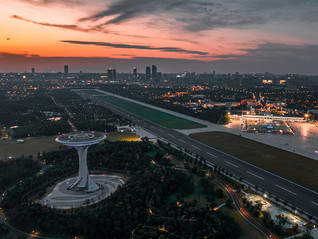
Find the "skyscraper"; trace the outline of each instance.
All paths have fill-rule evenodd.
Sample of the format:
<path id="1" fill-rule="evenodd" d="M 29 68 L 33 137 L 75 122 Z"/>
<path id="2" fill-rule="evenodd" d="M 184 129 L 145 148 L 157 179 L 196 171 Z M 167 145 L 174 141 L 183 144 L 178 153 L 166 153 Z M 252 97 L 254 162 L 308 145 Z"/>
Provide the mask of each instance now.
<path id="1" fill-rule="evenodd" d="M 156 79 L 157 77 L 157 69 L 156 65 L 152 65 L 152 79 Z"/>
<path id="2" fill-rule="evenodd" d="M 108 68 L 107 73 L 108 79 L 113 79 L 113 72 L 112 68 Z"/>
<path id="3" fill-rule="evenodd" d="M 146 69 L 146 80 L 150 80 L 151 76 L 151 70 L 150 66 L 147 66 Z"/>
<path id="4" fill-rule="evenodd" d="M 32 74 L 35 74 L 35 68 L 30 69 L 32 70 Z"/>
<path id="5" fill-rule="evenodd" d="M 137 67 L 134 67 L 133 70 L 133 77 L 136 78 L 137 76 Z"/>
<path id="6" fill-rule="evenodd" d="M 116 69 L 113 69 L 112 72 L 112 79 L 115 80 L 116 80 L 117 76 Z"/>
<path id="7" fill-rule="evenodd" d="M 64 74 L 67 75 L 69 74 L 69 70 L 68 65 L 64 65 Z"/>

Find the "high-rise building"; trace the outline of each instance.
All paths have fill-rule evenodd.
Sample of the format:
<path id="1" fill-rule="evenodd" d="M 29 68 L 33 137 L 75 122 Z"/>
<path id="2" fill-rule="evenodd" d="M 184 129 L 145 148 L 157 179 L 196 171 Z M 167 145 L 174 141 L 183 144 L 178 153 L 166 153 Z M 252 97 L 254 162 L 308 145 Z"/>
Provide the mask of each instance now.
<path id="1" fill-rule="evenodd" d="M 146 80 L 150 80 L 151 76 L 151 70 L 150 66 L 147 66 L 146 69 Z"/>
<path id="2" fill-rule="evenodd" d="M 69 70 L 68 65 L 64 65 L 64 74 L 67 75 L 69 74 Z"/>
<path id="3" fill-rule="evenodd" d="M 113 79 L 113 72 L 112 68 L 108 68 L 107 73 L 108 80 L 109 79 Z"/>
<path id="4" fill-rule="evenodd" d="M 156 79 L 157 77 L 157 69 L 156 65 L 152 65 L 152 79 Z"/>
<path id="5" fill-rule="evenodd" d="M 112 72 L 112 79 L 115 80 L 116 80 L 117 76 L 116 69 L 113 69 Z"/>
<path id="6" fill-rule="evenodd" d="M 31 70 L 33 75 L 34 73 L 35 75 L 35 68 L 33 68 Z"/>
<path id="7" fill-rule="evenodd" d="M 134 67 L 133 70 L 133 77 L 136 78 L 137 76 L 137 67 Z"/>

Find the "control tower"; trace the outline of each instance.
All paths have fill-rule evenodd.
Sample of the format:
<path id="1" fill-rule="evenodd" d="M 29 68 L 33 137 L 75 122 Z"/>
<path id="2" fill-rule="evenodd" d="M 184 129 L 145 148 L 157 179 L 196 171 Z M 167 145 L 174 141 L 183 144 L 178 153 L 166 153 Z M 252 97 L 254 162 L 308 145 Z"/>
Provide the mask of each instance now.
<path id="1" fill-rule="evenodd" d="M 66 146 L 70 146 L 74 147 L 77 151 L 79 159 L 79 170 L 78 177 L 75 183 L 74 183 L 67 188 L 70 190 L 75 190 L 80 191 L 78 190 L 89 192 L 93 192 L 99 190 L 101 186 L 95 182 L 90 179 L 87 164 L 87 153 L 89 146 L 94 145 L 92 144 L 97 144 L 107 137 L 101 132 L 97 132 L 93 131 L 91 132 L 74 132 L 67 134 L 60 135 L 56 140 L 56 142 L 60 143 Z"/>

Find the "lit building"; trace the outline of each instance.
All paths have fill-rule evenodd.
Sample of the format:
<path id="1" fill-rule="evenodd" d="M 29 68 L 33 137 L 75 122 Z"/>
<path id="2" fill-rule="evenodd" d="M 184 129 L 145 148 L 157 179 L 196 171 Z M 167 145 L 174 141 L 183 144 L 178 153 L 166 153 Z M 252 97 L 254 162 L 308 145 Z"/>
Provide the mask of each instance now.
<path id="1" fill-rule="evenodd" d="M 112 68 L 108 68 L 107 73 L 108 79 L 113 79 L 113 69 Z"/>
<path id="2" fill-rule="evenodd" d="M 133 69 L 133 77 L 136 78 L 137 76 L 137 68 L 135 66 Z"/>

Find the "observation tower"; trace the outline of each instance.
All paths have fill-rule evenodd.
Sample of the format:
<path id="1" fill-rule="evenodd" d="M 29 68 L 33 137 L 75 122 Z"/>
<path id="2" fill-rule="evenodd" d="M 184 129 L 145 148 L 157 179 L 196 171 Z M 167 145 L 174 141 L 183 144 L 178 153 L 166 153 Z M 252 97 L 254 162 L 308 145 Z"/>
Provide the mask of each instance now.
<path id="1" fill-rule="evenodd" d="M 91 132 L 74 132 L 67 134 L 63 134 L 56 138 L 56 142 L 60 143 L 66 146 L 70 146 L 74 147 L 77 151 L 79 159 L 79 170 L 78 177 L 75 183 L 69 186 L 68 189 L 79 191 L 93 192 L 98 190 L 102 187 L 97 183 L 90 179 L 87 163 L 87 153 L 89 146 L 97 144 L 107 137 L 101 132 L 97 132 L 93 131 Z"/>

